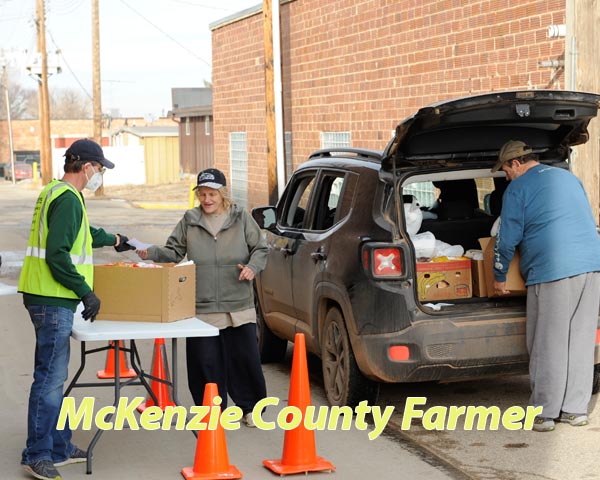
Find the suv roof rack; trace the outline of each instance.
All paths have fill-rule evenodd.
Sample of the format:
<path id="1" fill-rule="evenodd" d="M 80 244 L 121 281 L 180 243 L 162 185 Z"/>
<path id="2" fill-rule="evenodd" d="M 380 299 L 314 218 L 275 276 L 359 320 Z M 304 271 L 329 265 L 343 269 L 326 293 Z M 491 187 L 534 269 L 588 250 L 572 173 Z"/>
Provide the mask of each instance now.
<path id="1" fill-rule="evenodd" d="M 318 158 L 342 156 L 340 154 L 350 154 L 355 156 L 359 159 L 381 162 L 382 152 L 374 150 L 355 148 L 329 148 L 327 149 L 321 149 L 313 152 L 309 157 L 310 160 Z"/>

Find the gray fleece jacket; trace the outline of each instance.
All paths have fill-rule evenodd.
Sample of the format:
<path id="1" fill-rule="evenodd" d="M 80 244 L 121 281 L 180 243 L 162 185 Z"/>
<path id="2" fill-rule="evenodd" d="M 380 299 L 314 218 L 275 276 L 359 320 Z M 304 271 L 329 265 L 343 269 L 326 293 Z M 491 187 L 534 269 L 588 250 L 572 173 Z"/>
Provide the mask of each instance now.
<path id="1" fill-rule="evenodd" d="M 179 262 L 187 255 L 188 260 L 193 260 L 196 266 L 196 313 L 231 312 L 254 308 L 253 282 L 239 280 L 238 264 L 246 265 L 257 274 L 266 267 L 268 248 L 264 236 L 256 222 L 247 212 L 236 205 L 232 205 L 229 210 L 229 217 L 215 237 L 210 233 L 200 206 L 187 211 L 176 226 L 163 247 L 153 246 L 148 248 L 148 259 L 157 262 Z"/>

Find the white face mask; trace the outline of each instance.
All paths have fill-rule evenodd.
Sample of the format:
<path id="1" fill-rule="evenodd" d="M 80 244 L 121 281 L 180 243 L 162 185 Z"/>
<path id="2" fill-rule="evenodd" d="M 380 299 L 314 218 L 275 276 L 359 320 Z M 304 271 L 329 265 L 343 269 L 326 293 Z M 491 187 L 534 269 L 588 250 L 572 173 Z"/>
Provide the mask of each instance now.
<path id="1" fill-rule="evenodd" d="M 93 192 L 95 192 L 102 184 L 103 180 L 103 176 L 101 172 L 95 172 L 90 179 L 89 177 L 88 179 L 87 173 L 86 171 L 86 177 L 88 181 L 86 185 L 85 184 L 85 188 Z"/>

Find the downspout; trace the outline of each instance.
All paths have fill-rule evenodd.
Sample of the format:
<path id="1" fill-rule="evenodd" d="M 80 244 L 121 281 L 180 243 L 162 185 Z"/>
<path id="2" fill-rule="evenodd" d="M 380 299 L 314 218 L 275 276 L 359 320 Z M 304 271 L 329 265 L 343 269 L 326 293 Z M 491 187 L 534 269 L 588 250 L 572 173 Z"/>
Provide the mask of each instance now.
<path id="1" fill-rule="evenodd" d="M 272 5 L 272 21 L 273 51 L 274 90 L 275 126 L 276 155 L 278 198 L 281 198 L 286 183 L 285 172 L 284 124 L 283 119 L 282 88 L 281 48 L 280 19 L 280 0 L 273 0 Z"/>
<path id="2" fill-rule="evenodd" d="M 576 82 L 576 73 L 577 55 L 576 36 L 572 34 L 571 39 L 571 65 L 570 86 L 570 90 L 575 92 Z"/>

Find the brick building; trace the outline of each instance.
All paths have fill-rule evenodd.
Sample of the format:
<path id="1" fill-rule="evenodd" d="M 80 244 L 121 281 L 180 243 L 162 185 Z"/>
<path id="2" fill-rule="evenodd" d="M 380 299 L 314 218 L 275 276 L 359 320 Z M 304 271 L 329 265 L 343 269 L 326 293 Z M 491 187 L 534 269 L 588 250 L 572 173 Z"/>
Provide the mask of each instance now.
<path id="1" fill-rule="evenodd" d="M 76 139 L 93 137 L 93 119 L 76 119 L 74 120 L 51 120 L 50 127 L 51 144 L 52 148 L 66 148 Z M 34 151 L 39 155 L 41 134 L 40 119 L 30 120 L 13 120 L 11 124 L 13 140 L 13 148 L 14 152 L 27 151 Z M 109 146 L 111 133 L 125 126 L 136 127 L 134 126 L 144 127 L 149 125 L 146 120 L 141 118 L 119 118 L 105 119 L 103 127 L 103 133 L 102 146 Z M 0 122 L 0 163 L 8 162 L 10 158 L 8 123 L 4 118 Z M 152 126 L 177 126 L 171 118 L 160 118 L 151 123 Z"/>
<path id="2" fill-rule="evenodd" d="M 492 91 L 519 89 L 566 89 L 564 70 L 565 38 L 548 38 L 548 26 L 566 23 L 566 0 L 520 0 L 516 1 L 488 0 L 465 2 L 457 0 L 293 0 L 280 3 L 284 125 L 288 170 L 299 165 L 314 149 L 338 145 L 383 150 L 397 123 L 423 106 L 440 100 Z M 227 172 L 238 198 L 249 207 L 268 203 L 265 121 L 265 65 L 262 5 L 212 24 L 213 58 L 213 98 L 215 166 Z M 541 63 L 560 60 L 560 66 L 548 67 Z"/>

